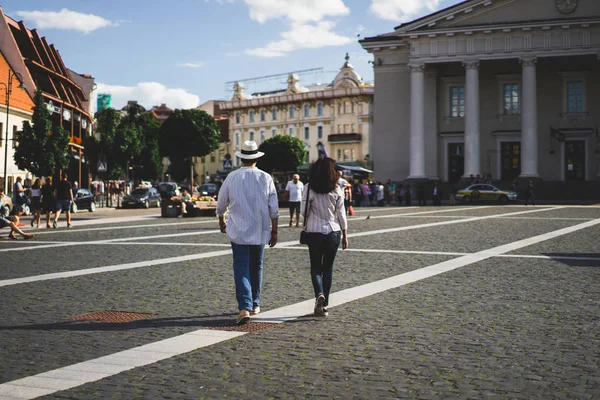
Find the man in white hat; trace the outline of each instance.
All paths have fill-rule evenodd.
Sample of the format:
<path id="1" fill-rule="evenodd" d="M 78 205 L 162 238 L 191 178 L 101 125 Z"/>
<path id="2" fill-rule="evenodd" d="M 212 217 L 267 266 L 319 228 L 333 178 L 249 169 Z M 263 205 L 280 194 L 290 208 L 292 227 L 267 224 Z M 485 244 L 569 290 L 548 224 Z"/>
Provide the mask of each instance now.
<path id="1" fill-rule="evenodd" d="M 255 141 L 245 141 L 240 151 L 234 153 L 241 161 L 243 167 L 230 173 L 224 181 L 219 193 L 216 212 L 219 218 L 220 230 L 230 238 L 233 252 L 233 262 L 234 276 L 239 313 L 235 320 L 238 325 L 247 323 L 252 315 L 258 314 L 260 310 L 260 295 L 262 280 L 263 254 L 266 243 L 272 248 L 277 242 L 279 210 L 277 194 L 273 180 L 270 175 L 256 167 L 256 161 L 265 154 L 259 151 Z M 224 216 L 228 210 L 228 219 L 226 224 Z"/>

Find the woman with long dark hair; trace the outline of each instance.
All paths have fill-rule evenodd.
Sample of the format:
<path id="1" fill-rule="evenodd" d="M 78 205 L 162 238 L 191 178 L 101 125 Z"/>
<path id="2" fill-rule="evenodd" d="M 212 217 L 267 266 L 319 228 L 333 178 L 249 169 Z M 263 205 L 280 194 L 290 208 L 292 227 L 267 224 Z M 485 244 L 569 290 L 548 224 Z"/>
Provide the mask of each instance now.
<path id="1" fill-rule="evenodd" d="M 304 228 L 308 233 L 308 241 L 311 269 L 311 277 L 316 300 L 314 310 L 315 316 L 328 316 L 329 295 L 331 290 L 334 260 L 341 241 L 343 250 L 348 247 L 346 214 L 344 204 L 344 194 L 336 182 L 338 178 L 335 168 L 335 161 L 330 158 L 321 158 L 311 165 L 309 172 L 309 183 L 302 196 L 301 212 L 306 214 L 306 224 Z"/>

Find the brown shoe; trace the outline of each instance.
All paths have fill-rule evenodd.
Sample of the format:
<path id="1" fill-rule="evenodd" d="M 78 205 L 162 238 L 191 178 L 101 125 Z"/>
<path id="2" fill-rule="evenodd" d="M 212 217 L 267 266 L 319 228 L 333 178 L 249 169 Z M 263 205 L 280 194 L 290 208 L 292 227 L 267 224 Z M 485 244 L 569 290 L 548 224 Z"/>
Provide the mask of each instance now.
<path id="1" fill-rule="evenodd" d="M 32 234 L 26 234 L 23 236 L 25 240 L 28 240 L 33 238 L 35 236 Z"/>
<path id="2" fill-rule="evenodd" d="M 254 315 L 259 314 L 261 310 L 260 307 L 255 307 L 250 313 L 250 315 Z"/>
<path id="3" fill-rule="evenodd" d="M 247 310 L 241 310 L 236 318 L 236 324 L 238 325 L 242 325 L 247 323 L 250 319 L 250 312 Z"/>

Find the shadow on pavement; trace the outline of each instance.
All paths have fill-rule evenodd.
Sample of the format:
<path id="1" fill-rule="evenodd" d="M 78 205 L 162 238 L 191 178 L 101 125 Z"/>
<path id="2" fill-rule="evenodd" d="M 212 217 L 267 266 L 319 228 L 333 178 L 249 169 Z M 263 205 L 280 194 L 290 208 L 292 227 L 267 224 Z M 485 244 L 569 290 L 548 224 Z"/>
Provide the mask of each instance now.
<path id="1" fill-rule="evenodd" d="M 574 267 L 600 267 L 600 253 L 544 253 L 544 255 L 551 258 L 552 260 L 557 261 L 569 266 Z"/>

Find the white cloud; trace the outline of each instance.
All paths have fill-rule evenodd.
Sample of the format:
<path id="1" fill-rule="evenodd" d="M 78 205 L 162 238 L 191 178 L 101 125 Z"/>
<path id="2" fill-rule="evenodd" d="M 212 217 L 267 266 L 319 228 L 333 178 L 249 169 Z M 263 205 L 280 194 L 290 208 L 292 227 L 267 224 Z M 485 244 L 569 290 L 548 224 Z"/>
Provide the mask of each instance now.
<path id="1" fill-rule="evenodd" d="M 200 103 L 200 97 L 188 92 L 183 89 L 173 88 L 168 88 L 163 84 L 155 82 L 142 82 L 134 86 L 118 86 L 99 83 L 94 93 L 108 93 L 112 95 L 112 107 L 118 109 L 124 107 L 129 100 L 134 100 L 146 108 L 148 108 L 165 103 L 171 108 L 187 109 L 197 107 Z M 94 107 L 96 104 L 96 100 L 94 97 L 93 101 Z"/>
<path id="2" fill-rule="evenodd" d="M 85 14 L 69 10 L 65 8 L 58 12 L 48 11 L 17 11 L 16 14 L 25 20 L 33 22 L 36 28 L 43 29 L 52 29 L 75 30 L 88 33 L 100 28 L 119 25 L 99 16 L 91 14 Z"/>
<path id="3" fill-rule="evenodd" d="M 252 49 L 248 49 L 244 52 L 248 55 L 268 58 L 281 57 L 294 50 L 308 48 L 319 48 L 329 46 L 336 46 L 345 45 L 354 42 L 355 39 L 339 35 L 331 30 L 335 27 L 335 23 L 330 21 L 322 21 L 315 25 L 301 24 L 292 24 L 291 29 L 281 34 L 282 39 L 274 42 L 269 42 L 265 47 Z"/>
<path id="4" fill-rule="evenodd" d="M 437 11 L 440 5 L 440 0 L 373 0 L 369 10 L 378 17 L 382 19 L 398 22 L 407 22 L 417 17 L 427 13 Z"/>
<path id="5" fill-rule="evenodd" d="M 250 17 L 260 23 L 264 23 L 268 20 L 282 17 L 294 22 L 304 22 L 311 21 L 316 22 L 328 17 L 345 16 L 350 14 L 350 10 L 345 5 L 343 0 L 244 0 L 250 9 Z"/>
<path id="6" fill-rule="evenodd" d="M 200 61 L 194 61 L 190 62 L 187 62 L 179 64 L 178 65 L 179 67 L 196 68 L 201 68 L 205 66 L 204 62 Z"/>

